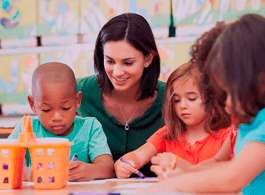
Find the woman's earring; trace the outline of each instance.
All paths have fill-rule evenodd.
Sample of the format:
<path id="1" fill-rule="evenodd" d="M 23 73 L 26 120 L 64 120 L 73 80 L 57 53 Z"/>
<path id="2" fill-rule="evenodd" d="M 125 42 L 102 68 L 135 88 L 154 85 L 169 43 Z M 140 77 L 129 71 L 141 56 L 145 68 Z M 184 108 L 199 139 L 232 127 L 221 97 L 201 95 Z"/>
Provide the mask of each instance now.
<path id="1" fill-rule="evenodd" d="M 149 66 L 147 65 L 144 67 L 147 68 Z"/>

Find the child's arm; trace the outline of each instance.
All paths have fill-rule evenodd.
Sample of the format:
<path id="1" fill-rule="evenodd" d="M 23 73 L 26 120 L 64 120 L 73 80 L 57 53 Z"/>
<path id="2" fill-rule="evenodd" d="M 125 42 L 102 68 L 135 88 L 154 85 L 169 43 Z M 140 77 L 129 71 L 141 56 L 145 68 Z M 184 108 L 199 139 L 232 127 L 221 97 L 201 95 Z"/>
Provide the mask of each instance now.
<path id="1" fill-rule="evenodd" d="M 140 168 L 150 161 L 153 156 L 157 154 L 157 150 L 156 149 L 151 143 L 148 142 L 136 150 L 128 153 L 123 156 L 123 158 L 127 160 L 132 166 L 129 165 L 123 162 L 119 159 L 116 161 L 114 167 L 116 175 L 119 178 L 129 178 L 132 173 L 138 173 L 138 169 Z M 135 168 L 131 167 L 134 166 Z"/>
<path id="2" fill-rule="evenodd" d="M 70 162 L 69 167 L 69 176 L 68 180 L 71 181 L 88 181 L 92 179 L 103 179 L 110 178 L 114 177 L 114 172 L 113 165 L 114 167 L 114 162 L 111 156 L 106 154 L 97 157 L 93 160 L 93 164 L 80 161 L 76 161 Z"/>
<path id="3" fill-rule="evenodd" d="M 183 174 L 179 176 L 167 179 L 160 182 L 155 186 L 145 190 L 145 192 L 158 192 L 179 191 L 189 191 L 199 193 L 226 192 L 237 192 L 241 190 L 245 187 L 259 175 L 265 168 L 265 143 L 259 142 L 249 142 L 238 157 L 234 157 L 231 161 L 218 163 L 218 166 L 213 167 L 209 169 L 198 172 L 188 173 Z"/>
<path id="4" fill-rule="evenodd" d="M 169 167 L 172 163 L 173 159 L 174 158 L 172 153 L 161 153 L 151 159 L 151 161 L 153 165 L 151 167 L 151 171 L 155 172 L 158 176 L 159 178 L 163 179 L 167 177 L 171 177 L 175 176 L 180 173 L 185 172 L 191 172 L 204 170 L 216 165 L 218 162 L 223 161 L 227 161 L 231 159 L 231 143 L 230 136 L 227 136 L 227 137 L 221 148 L 214 158 L 210 159 L 208 159 L 196 165 L 190 165 L 188 162 L 181 158 L 178 158 L 177 165 L 176 163 L 176 168 L 173 170 L 169 171 Z"/>

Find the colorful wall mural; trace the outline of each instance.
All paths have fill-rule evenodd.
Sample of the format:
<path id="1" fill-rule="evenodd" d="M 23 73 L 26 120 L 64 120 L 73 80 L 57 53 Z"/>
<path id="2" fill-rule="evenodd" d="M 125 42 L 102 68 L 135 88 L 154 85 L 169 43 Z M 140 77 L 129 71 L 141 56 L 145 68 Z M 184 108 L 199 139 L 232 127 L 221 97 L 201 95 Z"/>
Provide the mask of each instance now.
<path id="1" fill-rule="evenodd" d="M 246 13 L 255 13 L 265 16 L 265 0 L 172 0 L 172 7 L 174 22 L 176 29 L 176 38 L 170 38 L 174 41 L 160 41 L 168 37 L 168 27 L 170 23 L 170 0 L 0 0 L 0 36 L 2 48 L 0 50 L 0 66 L 1 70 L 0 75 L 0 104 L 7 110 L 7 114 L 19 114 L 25 112 L 30 112 L 27 102 L 27 96 L 31 91 L 31 76 L 36 67 L 40 64 L 53 61 L 67 63 L 74 71 L 77 78 L 95 74 L 93 64 L 93 47 L 84 47 L 82 43 L 94 43 L 97 35 L 102 26 L 111 18 L 122 13 L 128 12 L 132 12 L 140 14 L 148 21 L 157 39 L 158 50 L 161 57 L 161 71 L 160 80 L 166 81 L 171 72 L 176 68 L 189 60 L 189 52 L 194 39 L 188 39 L 185 41 L 175 41 L 190 37 L 196 37 L 215 26 L 216 22 L 224 21 L 228 22 L 236 20 Z M 27 44 L 27 40 L 36 39 L 36 36 L 41 36 L 43 45 L 48 46 L 74 44 L 72 49 L 53 52 L 46 50 L 43 52 L 35 52 L 33 47 L 30 53 L 22 54 L 14 54 L 4 55 L 2 51 L 9 46 L 5 46 L 6 41 L 14 41 L 10 47 L 28 47 L 36 46 L 31 42 Z M 18 40 L 23 42 L 17 43 Z"/>

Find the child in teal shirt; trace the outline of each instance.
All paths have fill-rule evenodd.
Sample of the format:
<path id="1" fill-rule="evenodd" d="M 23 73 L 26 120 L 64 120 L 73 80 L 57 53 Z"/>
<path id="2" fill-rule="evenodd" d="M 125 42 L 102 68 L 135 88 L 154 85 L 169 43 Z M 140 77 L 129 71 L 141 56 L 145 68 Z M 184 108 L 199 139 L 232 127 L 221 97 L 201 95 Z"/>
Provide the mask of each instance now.
<path id="1" fill-rule="evenodd" d="M 48 63 L 40 66 L 33 72 L 32 87 L 32 94 L 27 97 L 32 110 L 37 116 L 31 117 L 33 130 L 36 135 L 36 138 L 53 137 L 60 138 L 66 138 L 75 143 L 71 147 L 70 160 L 75 153 L 79 156 L 76 161 L 70 162 L 69 167 L 69 181 L 87 181 L 93 179 L 106 178 L 110 178 L 114 176 L 114 172 L 113 167 L 114 163 L 111 154 L 110 150 L 107 144 L 107 140 L 101 125 L 97 119 L 93 117 L 82 118 L 76 115 L 76 111 L 80 106 L 81 102 L 82 92 L 76 93 L 76 80 L 73 71 L 67 65 L 59 63 Z M 30 181 L 32 176 L 30 167 L 31 165 L 29 154 L 27 150 L 26 159 L 26 166 L 24 172 L 24 180 Z M 8 138 L 17 139 L 22 129 L 22 119 Z"/>

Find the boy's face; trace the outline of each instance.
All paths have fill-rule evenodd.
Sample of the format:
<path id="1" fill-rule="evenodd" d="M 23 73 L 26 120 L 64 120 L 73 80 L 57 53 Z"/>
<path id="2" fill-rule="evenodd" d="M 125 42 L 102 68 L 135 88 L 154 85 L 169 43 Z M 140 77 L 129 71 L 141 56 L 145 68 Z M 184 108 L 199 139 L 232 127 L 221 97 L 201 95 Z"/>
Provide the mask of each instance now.
<path id="1" fill-rule="evenodd" d="M 34 95 L 34 99 L 32 96 L 28 96 L 28 100 L 30 104 L 32 111 L 37 114 L 41 123 L 44 127 L 46 129 L 52 133 L 56 135 L 65 136 L 71 133 L 73 129 L 73 122 L 75 118 L 76 113 L 76 109 L 80 108 L 81 102 L 82 92 L 76 93 L 71 83 L 43 83 L 41 84 L 37 83 L 36 87 L 37 91 Z"/>

